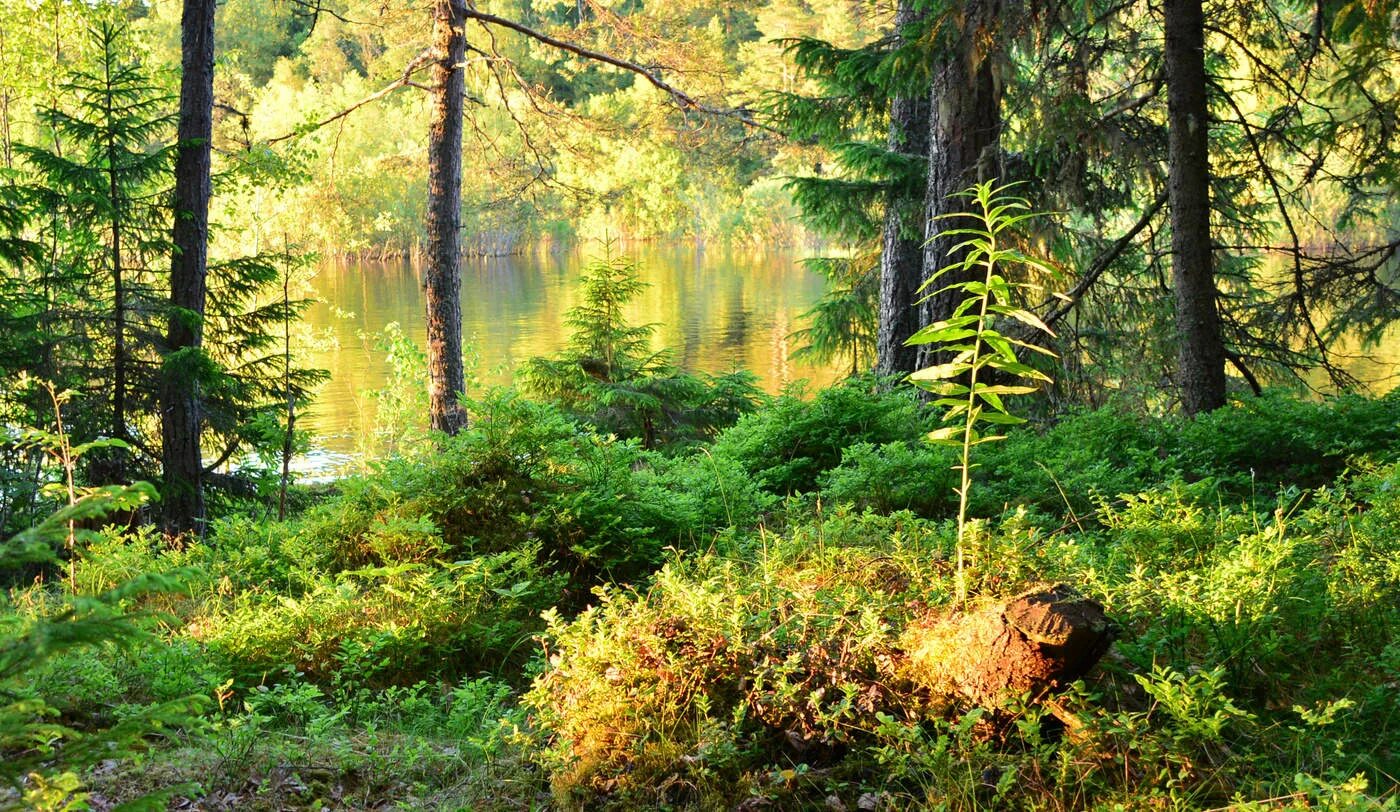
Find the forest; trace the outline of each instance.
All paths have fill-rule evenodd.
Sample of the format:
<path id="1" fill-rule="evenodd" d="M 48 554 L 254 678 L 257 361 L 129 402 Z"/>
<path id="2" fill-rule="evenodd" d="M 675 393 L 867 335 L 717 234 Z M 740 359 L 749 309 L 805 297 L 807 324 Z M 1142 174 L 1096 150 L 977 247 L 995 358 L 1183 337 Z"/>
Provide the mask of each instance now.
<path id="1" fill-rule="evenodd" d="M 0 0 L 0 809 L 49 810 L 1400 810 L 1400 2 L 1356 0 Z M 815 382 L 705 362 L 644 308 L 648 296 L 719 297 L 716 254 L 763 257 L 817 283 L 793 325 L 738 287 L 731 319 L 710 358 L 754 342 Z M 354 326 L 382 376 L 355 393 L 374 424 L 341 469 L 307 473 L 327 445 L 330 334 L 310 317 L 318 308 Z M 373 322 L 385 267 L 408 269 L 415 323 Z M 484 358 L 481 350 L 524 317 L 553 342 L 522 357 Z M 358 283 L 364 314 L 328 302 L 329 278 Z M 511 315 L 496 294 L 550 298 L 534 316 Z"/>

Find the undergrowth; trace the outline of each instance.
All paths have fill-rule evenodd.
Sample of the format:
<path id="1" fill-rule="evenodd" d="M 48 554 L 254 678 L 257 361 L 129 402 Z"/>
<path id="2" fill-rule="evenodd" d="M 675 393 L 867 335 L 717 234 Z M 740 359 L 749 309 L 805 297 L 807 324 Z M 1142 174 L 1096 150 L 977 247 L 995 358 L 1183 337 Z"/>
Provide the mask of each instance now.
<path id="1" fill-rule="evenodd" d="M 1196 421 L 1091 412 L 1016 431 L 983 455 L 970 510 L 987 521 L 967 542 L 970 599 L 990 601 L 1047 581 L 1064 581 L 1105 606 L 1119 633 L 1101 666 L 1050 705 L 1024 706 L 993 727 L 983 711 L 932 696 L 909 654 L 953 602 L 951 452 L 918 443 L 930 424 L 916 399 L 869 378 L 804 397 L 792 392 L 742 418 L 707 447 L 648 451 L 504 389 L 473 404 L 473 427 L 432 452 L 383 461 L 284 523 L 249 513 L 222 516 L 203 542 L 173 548 L 151 532 L 113 528 L 89 535 L 52 573 L 27 571 L 4 592 L 0 631 L 22 628 L 77 597 L 104 595 L 137 577 L 182 572 L 184 590 L 124 598 L 148 633 L 125 647 L 97 645 L 58 653 L 0 690 L 14 696 L 42 685 L 44 702 L 69 731 L 105 730 L 162 702 L 203 695 L 203 714 L 129 754 L 81 775 L 95 806 L 173 787 L 205 809 L 372 808 L 637 808 L 774 809 L 1395 808 L 1400 761 L 1396 692 L 1400 666 L 1400 395 L 1305 402 L 1278 395 L 1244 400 Z"/>

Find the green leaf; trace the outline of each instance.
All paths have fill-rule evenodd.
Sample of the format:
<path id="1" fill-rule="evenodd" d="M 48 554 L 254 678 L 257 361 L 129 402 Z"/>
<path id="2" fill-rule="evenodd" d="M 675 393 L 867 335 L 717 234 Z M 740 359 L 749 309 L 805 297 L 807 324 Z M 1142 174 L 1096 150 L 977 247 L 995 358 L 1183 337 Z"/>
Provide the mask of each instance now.
<path id="1" fill-rule="evenodd" d="M 956 361 L 951 363 L 939 364 L 916 371 L 909 376 L 912 381 L 937 380 L 945 380 L 954 378 L 970 370 L 972 365 L 964 362 Z"/>
<path id="2" fill-rule="evenodd" d="M 1005 414 L 1007 411 L 998 394 L 980 388 L 975 394 L 997 413 Z M 989 419 L 993 416 L 991 412 L 983 415 L 983 419 Z"/>
<path id="3" fill-rule="evenodd" d="M 998 306 L 988 308 L 993 312 L 1011 317 L 1029 326 L 1034 327 L 1051 336 L 1056 334 L 1040 318 L 1030 311 L 1018 308 Z"/>
<path id="4" fill-rule="evenodd" d="M 949 381 L 926 381 L 922 388 L 936 395 L 945 396 L 951 396 L 965 394 L 969 391 L 967 386 Z"/>
<path id="5" fill-rule="evenodd" d="M 126 442 L 122 440 L 113 438 L 100 438 L 74 446 L 70 450 L 70 454 L 74 457 L 78 457 L 91 450 L 101 448 L 113 448 L 130 449 L 130 445 Z"/>
<path id="6" fill-rule="evenodd" d="M 1058 358 L 1058 354 L 1051 350 L 1031 343 L 1007 336 L 1005 338 L 1013 344 L 1049 357 Z"/>
<path id="7" fill-rule="evenodd" d="M 994 368 L 1021 377 L 1048 382 L 1053 380 L 1043 373 L 1022 363 L 1005 361 L 1001 359 L 993 359 L 990 365 Z"/>
<path id="8" fill-rule="evenodd" d="M 1027 422 L 1025 419 L 1003 412 L 984 412 L 979 419 L 983 422 L 1000 425 L 1019 425 Z"/>
<path id="9" fill-rule="evenodd" d="M 906 345 L 912 345 L 932 343 L 945 343 L 976 335 L 976 329 L 968 329 L 967 325 L 974 324 L 978 319 L 974 316 L 963 316 L 940 321 L 922 328 L 916 332 L 906 341 Z"/>
<path id="10" fill-rule="evenodd" d="M 953 440 L 958 440 L 966 428 L 962 426 L 945 426 L 933 430 L 926 435 L 926 439 L 931 442 L 938 443 Z"/>

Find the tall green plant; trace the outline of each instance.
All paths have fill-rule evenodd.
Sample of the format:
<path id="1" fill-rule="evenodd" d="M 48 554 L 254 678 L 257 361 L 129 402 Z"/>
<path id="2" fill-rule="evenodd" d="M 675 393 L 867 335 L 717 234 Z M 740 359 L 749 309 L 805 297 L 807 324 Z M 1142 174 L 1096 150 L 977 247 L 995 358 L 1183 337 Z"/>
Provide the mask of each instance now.
<path id="1" fill-rule="evenodd" d="M 1032 210 L 1027 200 L 1006 194 L 1007 186 L 997 187 L 989 180 L 957 194 L 971 200 L 974 211 L 953 213 L 946 217 L 972 220 L 971 226 L 941 232 L 961 239 L 952 252 L 967 249 L 962 259 L 935 272 L 920 289 L 921 294 L 949 273 L 960 280 L 928 292 L 927 297 L 954 290 L 965 295 L 950 318 L 918 330 L 908 344 L 936 344 L 952 359 L 911 373 L 910 381 L 938 396 L 933 405 L 946 408 L 942 426 L 929 433 L 928 441 L 960 449 L 960 462 L 955 468 L 960 474 L 956 554 L 956 586 L 959 605 L 966 602 L 965 550 L 969 529 L 967 511 L 974 446 L 1003 439 L 1004 435 L 986 432 L 986 427 L 996 428 L 1026 422 L 1008 411 L 1002 396 L 1031 394 L 1051 378 L 1018 359 L 1017 347 L 1052 357 L 1055 353 L 1022 337 L 997 330 L 997 324 L 1009 319 L 1053 336 L 1049 327 L 1034 313 L 1018 304 L 1016 291 L 1041 289 L 1034 279 L 1040 276 L 1057 277 L 1057 270 L 1015 248 L 1009 230 L 1043 214 Z M 1008 274 L 1013 269 L 1022 272 L 1014 281 Z"/>

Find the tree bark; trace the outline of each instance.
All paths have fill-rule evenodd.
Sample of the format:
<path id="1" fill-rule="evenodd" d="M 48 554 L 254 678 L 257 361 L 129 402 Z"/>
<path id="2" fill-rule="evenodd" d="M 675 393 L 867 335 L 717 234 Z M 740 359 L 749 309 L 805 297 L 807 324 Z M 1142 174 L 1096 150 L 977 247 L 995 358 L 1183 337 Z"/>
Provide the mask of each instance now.
<path id="1" fill-rule="evenodd" d="M 181 26 L 182 68 L 174 199 L 173 258 L 170 285 L 170 311 L 161 386 L 163 478 L 163 522 L 166 533 L 173 535 L 200 529 L 204 518 L 200 440 L 201 419 L 197 382 L 207 287 L 207 252 L 210 187 L 214 55 L 215 0 L 184 0 Z"/>
<path id="2" fill-rule="evenodd" d="M 111 68 L 113 63 L 109 55 L 104 55 L 105 113 L 108 191 L 111 210 L 109 223 L 111 236 L 110 257 L 113 288 L 113 401 L 111 435 L 114 439 L 127 440 L 127 425 L 126 410 L 128 366 L 126 343 L 127 301 L 122 255 L 122 230 L 125 208 L 118 177 L 120 156 L 115 142 Z M 112 482 L 124 482 L 125 452 L 118 449 L 113 452 Z M 103 43 L 105 48 L 111 48 L 113 44 L 104 32 Z"/>
<path id="3" fill-rule="evenodd" d="M 466 414 L 457 397 L 465 387 L 461 334 L 460 271 L 461 155 L 462 151 L 465 38 L 465 7 L 462 0 L 434 0 L 434 80 L 433 105 L 429 136 L 429 180 L 427 219 L 428 265 L 425 276 L 428 353 L 430 423 L 433 429 L 453 435 L 466 425 Z"/>
<path id="4" fill-rule="evenodd" d="M 112 438 L 120 440 L 127 440 L 127 425 L 126 410 L 128 366 L 126 343 L 127 302 L 122 260 L 121 228 L 124 211 L 121 204 L 116 165 L 118 158 L 110 133 L 107 145 L 109 190 L 112 211 L 110 224 L 111 240 L 110 252 L 112 267 L 113 293 L 113 385 Z M 124 482 L 126 453 L 123 449 L 113 449 L 112 482 Z M 112 114 L 109 107 L 108 114 L 109 126 Z"/>
<path id="5" fill-rule="evenodd" d="M 930 119 L 929 170 L 926 197 L 926 225 L 923 264 L 924 279 L 963 259 L 964 251 L 953 249 L 965 237 L 945 233 L 971 224 L 963 218 L 946 218 L 949 214 L 970 212 L 972 208 L 966 199 L 952 196 L 977 182 L 1000 174 L 1001 88 L 994 74 L 994 55 L 983 50 L 984 30 L 993 31 L 999 10 L 994 0 L 973 1 L 966 11 L 967 20 L 955 53 L 941 57 L 934 70 Z M 962 298 L 958 291 L 935 292 L 949 284 L 966 279 L 966 274 L 948 273 L 920 294 L 919 327 L 949 318 Z M 938 345 L 921 345 L 915 364 L 921 369 L 942 362 Z"/>
<path id="6" fill-rule="evenodd" d="M 112 437 L 125 440 L 126 436 L 126 419 L 125 410 L 127 375 L 126 330 L 126 298 L 122 259 L 121 224 L 124 211 L 120 199 L 121 192 L 117 177 L 117 151 L 110 132 L 107 141 L 109 194 L 112 208 L 110 223 L 111 242 L 110 251 L 114 294 L 113 363 L 113 414 Z M 112 112 L 109 105 L 107 121 L 111 121 Z"/>
<path id="7" fill-rule="evenodd" d="M 918 349 L 904 344 L 919 327 L 919 317 L 915 306 L 918 288 L 924 278 L 922 236 L 918 218 L 921 214 L 922 193 L 913 200 L 904 188 L 893 189 L 887 199 L 883 230 L 883 246 L 880 265 L 880 289 L 877 343 L 877 372 L 882 375 L 907 375 L 917 369 Z M 891 102 L 888 144 L 890 150 L 906 154 L 927 156 L 929 151 L 929 134 L 930 97 L 926 94 L 895 96 Z M 919 20 L 923 12 L 917 9 L 914 0 L 900 0 L 896 10 L 895 25 L 898 32 Z"/>
<path id="8" fill-rule="evenodd" d="M 1165 36 L 1164 57 L 1168 89 L 1169 151 L 1169 200 L 1172 231 L 1173 277 L 1179 347 L 1178 373 L 1184 411 L 1191 415 L 1224 406 L 1226 390 L 1224 349 L 1212 263 L 1209 187 L 1208 114 L 1204 60 L 1203 0 L 1164 0 Z"/>

